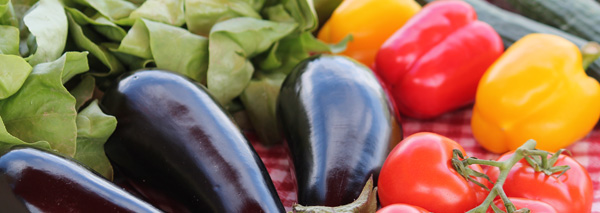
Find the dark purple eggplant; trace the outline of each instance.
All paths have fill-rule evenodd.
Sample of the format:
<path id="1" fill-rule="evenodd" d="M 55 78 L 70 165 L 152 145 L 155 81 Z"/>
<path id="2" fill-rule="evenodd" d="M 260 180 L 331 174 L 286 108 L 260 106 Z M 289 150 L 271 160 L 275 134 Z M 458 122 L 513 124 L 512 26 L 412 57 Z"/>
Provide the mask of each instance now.
<path id="1" fill-rule="evenodd" d="M 139 212 L 160 212 L 160 210 L 140 199 L 128 193 L 107 180 L 92 172 L 76 162 L 60 156 L 32 148 L 20 148 L 8 152 L 0 158 L 0 199 L 0 212 L 22 212 L 26 209 L 32 212 Z"/>
<path id="2" fill-rule="evenodd" d="M 375 183 L 380 169 L 391 147 L 399 142 L 402 136 L 401 125 L 397 122 L 394 111 L 384 90 L 371 70 L 355 61 L 343 56 L 320 55 L 307 59 L 299 63 L 285 80 L 279 94 L 277 113 L 282 123 L 283 131 L 292 155 L 298 187 L 298 203 L 305 206 L 338 206 L 350 203 L 358 197 L 370 176 L 373 175 Z"/>
<path id="3" fill-rule="evenodd" d="M 142 70 L 125 74 L 104 94 L 101 105 L 107 113 L 115 116 L 118 122 L 116 130 L 105 145 L 107 155 L 113 164 L 121 173 L 132 181 L 133 185 L 152 201 L 161 199 L 154 195 L 171 198 L 179 202 L 186 209 L 176 208 L 168 204 L 162 205 L 155 204 L 160 208 L 167 209 L 177 212 L 279 212 L 285 211 L 265 166 L 251 145 L 231 118 L 209 94 L 203 86 L 181 75 L 161 70 Z"/>

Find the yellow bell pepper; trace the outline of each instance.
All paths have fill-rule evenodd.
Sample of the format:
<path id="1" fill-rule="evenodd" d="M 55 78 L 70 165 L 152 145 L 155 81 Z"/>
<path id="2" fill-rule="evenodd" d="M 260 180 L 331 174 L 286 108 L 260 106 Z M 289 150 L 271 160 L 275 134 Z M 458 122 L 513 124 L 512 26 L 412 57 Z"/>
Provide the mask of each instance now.
<path id="1" fill-rule="evenodd" d="M 357 60 L 368 66 L 372 66 L 376 54 L 382 44 L 396 31 L 400 28 L 415 14 L 421 9 L 420 5 L 413 0 L 344 0 L 334 11 L 329 20 L 323 25 L 318 34 L 318 38 L 323 41 L 329 43 L 335 43 L 339 42 L 349 34 L 352 34 L 353 40 L 349 42 L 346 50 L 340 54 L 348 56 Z"/>
<path id="2" fill-rule="evenodd" d="M 592 130 L 600 116 L 600 84 L 594 79 L 586 75 L 582 63 L 582 56 L 577 46 L 561 37 L 545 34 L 530 34 L 517 41 L 486 71 L 479 83 L 471 123 L 472 130 L 475 138 L 484 148 L 492 152 L 501 153 L 518 148 L 529 139 L 535 139 L 538 143 L 538 149 L 554 152 L 571 144 L 582 138 Z"/>

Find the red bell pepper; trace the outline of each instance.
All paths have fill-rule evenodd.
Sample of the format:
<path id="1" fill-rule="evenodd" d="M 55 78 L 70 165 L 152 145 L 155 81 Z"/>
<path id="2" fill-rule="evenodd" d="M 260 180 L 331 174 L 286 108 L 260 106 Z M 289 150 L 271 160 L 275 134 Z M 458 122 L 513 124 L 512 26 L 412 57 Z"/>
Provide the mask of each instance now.
<path id="1" fill-rule="evenodd" d="M 477 16 L 473 8 L 467 3 L 460 1 L 441 1 L 428 4 L 385 42 L 377 53 L 375 65 L 375 70 L 389 90 L 401 113 L 410 117 L 426 119 L 435 117 L 452 110 L 468 105 L 474 101 L 476 90 L 479 80 L 487 69 L 503 52 L 504 48 L 500 37 L 496 31 L 486 23 L 477 20 Z"/>

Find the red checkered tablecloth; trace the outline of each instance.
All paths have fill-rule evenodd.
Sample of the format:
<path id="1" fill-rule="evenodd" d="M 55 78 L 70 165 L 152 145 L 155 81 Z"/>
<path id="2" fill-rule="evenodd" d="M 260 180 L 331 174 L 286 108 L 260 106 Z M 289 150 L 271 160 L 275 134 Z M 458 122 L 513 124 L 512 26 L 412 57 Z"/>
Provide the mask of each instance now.
<path id="1" fill-rule="evenodd" d="M 436 119 L 427 121 L 407 118 L 403 118 L 402 123 L 405 137 L 412 134 L 425 131 L 438 133 L 454 140 L 463 146 L 468 155 L 483 159 L 495 159 L 500 155 L 491 153 L 482 148 L 474 139 L 472 133 L 470 126 L 470 120 L 472 112 L 471 107 L 466 108 L 446 114 Z M 254 142 L 256 150 L 264 162 L 272 178 L 279 195 L 285 207 L 289 211 L 296 200 L 296 192 L 295 179 L 290 171 L 291 160 L 286 145 L 279 145 L 269 148 L 265 148 Z M 596 213 L 600 213 L 600 125 L 597 125 L 593 131 L 584 138 L 567 148 L 572 152 L 572 156 L 587 169 L 593 182 L 594 192 L 594 200 L 592 212 Z"/>

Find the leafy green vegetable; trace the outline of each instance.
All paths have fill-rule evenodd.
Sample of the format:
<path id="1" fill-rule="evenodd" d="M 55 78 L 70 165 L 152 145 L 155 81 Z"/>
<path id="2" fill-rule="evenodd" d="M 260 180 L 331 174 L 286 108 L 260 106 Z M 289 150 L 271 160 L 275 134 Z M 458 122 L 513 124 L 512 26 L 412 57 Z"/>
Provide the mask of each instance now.
<path id="1" fill-rule="evenodd" d="M 70 80 L 73 77 L 84 72 L 90 70 L 87 61 L 88 52 L 67 52 L 60 58 L 66 58 L 62 69 L 62 82 L 63 84 Z M 52 63 L 59 63 L 60 59 Z"/>
<path id="2" fill-rule="evenodd" d="M 126 0 L 136 5 L 140 5 L 144 3 L 146 0 Z"/>
<path id="3" fill-rule="evenodd" d="M 298 24 L 298 33 L 306 32 L 310 32 L 318 27 L 318 20 L 313 4 L 313 0 L 282 0 L 284 7 L 289 14 L 295 19 Z"/>
<path id="4" fill-rule="evenodd" d="M 55 61 L 36 65 L 19 91 L 5 100 L 0 101 L 0 116 L 4 121 L 4 125 L 10 135 L 27 142 L 47 141 L 54 150 L 69 156 L 74 156 L 76 149 L 75 145 L 77 134 L 77 127 L 75 121 L 77 114 L 75 108 L 76 100 L 67 90 L 62 84 L 75 74 L 84 72 L 88 70 L 86 57 L 88 53 L 72 52 L 68 52 Z"/>
<path id="5" fill-rule="evenodd" d="M 63 0 L 69 3 L 70 2 L 75 2 L 84 5 L 88 6 L 96 10 L 97 12 L 113 21 L 126 18 L 138 7 L 136 5 L 128 1 L 120 0 Z"/>
<path id="6" fill-rule="evenodd" d="M 77 111 L 88 101 L 92 98 L 94 92 L 95 86 L 95 78 L 90 75 L 84 75 L 80 82 L 74 89 L 70 90 L 71 95 L 76 98 L 76 103 L 75 107 Z"/>
<path id="7" fill-rule="evenodd" d="M 1 155 L 7 152 L 14 146 L 21 146 L 19 145 L 27 146 L 31 146 L 43 149 L 50 150 L 50 145 L 49 143 L 44 141 L 40 141 L 35 143 L 27 143 L 13 136 L 7 131 L 5 126 L 4 125 L 2 118 L 0 116 L 0 155 Z"/>
<path id="8" fill-rule="evenodd" d="M 167 24 L 175 26 L 180 26 L 185 23 L 184 8 L 184 1 L 178 0 L 149 0 L 144 2 L 141 6 L 131 13 L 129 19 L 135 19 L 142 18 Z"/>
<path id="9" fill-rule="evenodd" d="M 141 58 L 154 60 L 158 68 L 165 69 L 181 73 L 199 82 L 206 82 L 206 71 L 208 68 L 207 59 L 208 61 L 208 41 L 205 37 L 193 34 L 184 29 L 161 23 L 142 19 L 138 19 L 121 43 L 118 50 L 121 52 L 130 54 Z"/>
<path id="10" fill-rule="evenodd" d="M 90 105 L 81 111 L 77 116 L 76 122 L 77 126 L 77 151 L 73 159 L 75 159 L 91 168 L 111 181 L 113 177 L 113 169 L 108 159 L 104 153 L 104 144 L 116 128 L 117 122 L 115 117 L 104 114 L 98 106 L 97 100 L 94 100 Z"/>
<path id="11" fill-rule="evenodd" d="M 249 59 L 262 52 L 266 51 L 270 46 L 290 33 L 296 28 L 296 24 L 280 23 L 247 17 L 235 18 L 220 22 L 212 28 L 209 39 L 209 63 L 207 75 L 207 85 L 208 89 L 221 104 L 227 104 L 234 98 L 240 95 L 246 87 L 250 81 L 255 68 L 249 60 Z"/>
<path id="12" fill-rule="evenodd" d="M 260 66 L 262 71 L 266 73 L 278 72 L 288 74 L 297 63 L 307 58 L 313 53 L 329 52 L 330 48 L 328 45 L 318 40 L 308 31 L 297 36 L 289 36 L 280 40 L 278 45 L 274 46 L 268 53 L 268 55 L 263 55 L 259 57 L 257 62 Z"/>
<path id="13" fill-rule="evenodd" d="M 85 28 L 75 21 L 71 13 L 67 14 L 69 23 L 69 30 L 70 36 L 74 41 L 77 46 L 82 49 L 88 51 L 99 60 L 102 64 L 106 66 L 108 70 L 108 72 L 104 74 L 97 74 L 105 76 L 117 73 L 121 73 L 125 71 L 125 69 L 123 66 L 112 53 L 109 52 L 108 49 L 100 45 L 88 38 L 84 32 L 87 29 L 89 32 L 89 29 Z M 88 21 L 83 19 L 82 21 Z M 92 33 L 90 32 L 88 35 Z"/>
<path id="14" fill-rule="evenodd" d="M 241 95 L 240 98 L 246 108 L 248 116 L 254 128 L 262 143 L 268 145 L 272 145 L 280 142 L 282 138 L 279 129 L 276 117 L 276 103 L 280 88 L 286 76 L 285 74 L 279 73 L 275 73 L 268 76 L 262 75 L 250 82 L 248 86 Z"/>
<path id="15" fill-rule="evenodd" d="M 109 20 L 102 16 L 97 17 L 95 20 L 88 17 L 80 11 L 73 8 L 65 7 L 65 9 L 75 22 L 80 25 L 90 25 L 100 34 L 104 36 L 112 41 L 120 42 L 124 38 L 126 34 L 125 30 Z"/>
<path id="16" fill-rule="evenodd" d="M 0 25 L 0 39 L 0 50 L 0 54 L 20 55 L 19 54 L 19 43 L 20 39 L 19 36 L 19 32 L 20 32 L 18 28 L 11 26 Z"/>
<path id="17" fill-rule="evenodd" d="M 201 35 L 207 35 L 211 32 L 211 28 L 217 23 L 229 19 L 237 17 L 252 17 L 257 19 L 261 18 L 257 11 L 264 4 L 264 0 L 185 0 L 185 6 L 186 10 L 185 14 L 185 18 L 189 31 Z"/>
<path id="18" fill-rule="evenodd" d="M 62 5 L 58 0 L 40 0 L 37 4 L 33 6 L 29 13 L 24 18 L 24 23 L 35 38 L 37 46 L 35 53 L 28 58 L 28 62 L 33 66 L 41 63 L 53 61 L 62 55 L 66 43 L 68 28 L 67 18 Z"/>
<path id="19" fill-rule="evenodd" d="M 138 21 L 137 24 L 134 24 L 122 41 L 118 49 L 119 52 L 125 53 L 145 59 L 152 59 L 152 52 L 150 48 L 150 36 L 146 26 L 143 21 Z"/>
<path id="20" fill-rule="evenodd" d="M 18 56 L 12 55 L 0 55 L 0 64 L 3 64 L 0 67 L 0 100 L 4 99 L 12 95 L 18 91 L 21 87 L 31 72 L 32 68 L 24 59 Z"/>
<path id="21" fill-rule="evenodd" d="M 0 25 L 5 25 L 17 27 L 18 25 L 18 20 L 15 14 L 12 3 L 10 0 L 0 0 Z"/>

